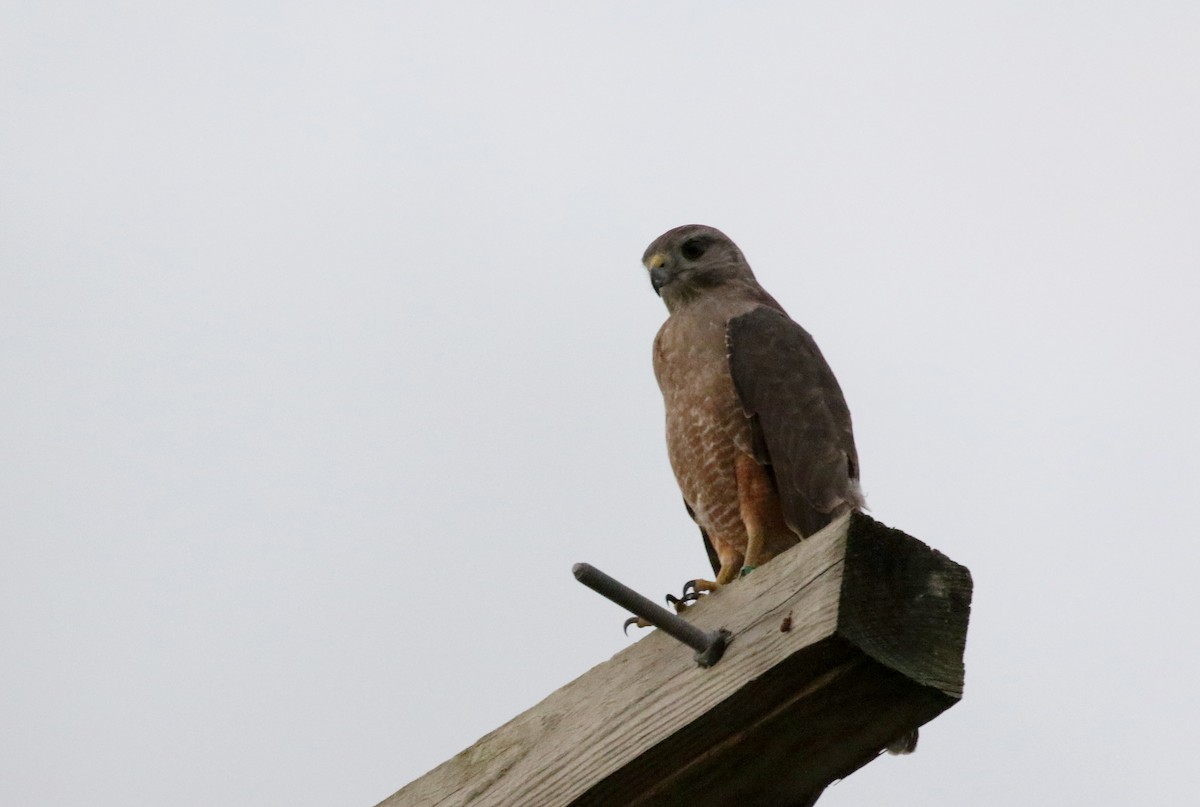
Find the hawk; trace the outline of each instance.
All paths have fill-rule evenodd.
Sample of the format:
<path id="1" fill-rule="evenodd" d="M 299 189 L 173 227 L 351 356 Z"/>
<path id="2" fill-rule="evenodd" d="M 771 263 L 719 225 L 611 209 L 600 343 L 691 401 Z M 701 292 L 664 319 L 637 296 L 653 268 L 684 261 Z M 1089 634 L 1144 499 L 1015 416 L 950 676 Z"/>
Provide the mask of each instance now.
<path id="1" fill-rule="evenodd" d="M 664 399 L 668 455 L 688 512 L 700 529 L 716 579 L 691 581 L 684 587 L 685 600 L 727 584 L 820 530 L 838 515 L 864 505 L 849 409 L 833 373 L 813 339 L 757 281 L 741 250 L 725 234 L 709 226 L 687 225 L 667 231 L 650 244 L 642 258 L 653 287 L 670 313 L 654 339 L 653 368 Z M 888 744 L 892 752 L 911 752 L 917 742 L 915 732 Z"/>
<path id="2" fill-rule="evenodd" d="M 759 284 L 739 248 L 719 230 L 701 225 L 688 225 L 668 231 L 650 244 L 643 258 L 653 286 L 670 313 L 654 340 L 653 366 L 664 399 L 668 455 L 689 513 L 701 529 L 717 579 L 692 583 L 696 591 L 714 590 L 773 558 L 829 523 L 837 515 L 863 504 L 850 415 L 840 387 L 814 341 Z"/>

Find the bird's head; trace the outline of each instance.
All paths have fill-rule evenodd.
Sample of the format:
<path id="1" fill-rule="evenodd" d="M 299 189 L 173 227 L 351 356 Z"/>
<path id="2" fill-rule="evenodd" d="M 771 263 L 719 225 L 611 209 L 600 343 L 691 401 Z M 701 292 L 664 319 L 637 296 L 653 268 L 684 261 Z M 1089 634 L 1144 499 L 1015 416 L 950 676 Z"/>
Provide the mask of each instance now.
<path id="1" fill-rule="evenodd" d="M 715 228 L 703 225 L 686 225 L 672 229 L 655 239 L 644 253 L 643 263 L 648 271 L 653 288 L 671 310 L 711 289 L 733 283 L 750 284 L 755 285 L 754 277 L 741 251 L 725 234 Z"/>

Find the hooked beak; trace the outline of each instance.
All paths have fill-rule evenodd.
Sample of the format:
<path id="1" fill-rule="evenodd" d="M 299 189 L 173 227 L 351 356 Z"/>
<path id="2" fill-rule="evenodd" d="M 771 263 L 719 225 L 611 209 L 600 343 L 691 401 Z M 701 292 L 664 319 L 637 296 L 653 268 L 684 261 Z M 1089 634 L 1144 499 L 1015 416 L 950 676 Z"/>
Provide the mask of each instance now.
<path id="1" fill-rule="evenodd" d="M 647 261 L 646 265 L 649 271 L 652 286 L 656 294 L 661 295 L 661 288 L 668 283 L 671 278 L 671 272 L 665 267 L 666 257 L 663 253 L 656 253 Z"/>

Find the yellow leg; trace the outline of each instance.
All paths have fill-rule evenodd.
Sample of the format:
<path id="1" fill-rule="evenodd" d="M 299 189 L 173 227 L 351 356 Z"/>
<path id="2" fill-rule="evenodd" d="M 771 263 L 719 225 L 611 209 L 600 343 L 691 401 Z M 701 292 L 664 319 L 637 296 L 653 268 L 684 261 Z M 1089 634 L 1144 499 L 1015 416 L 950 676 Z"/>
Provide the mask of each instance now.
<path id="1" fill-rule="evenodd" d="M 763 555 L 764 537 L 762 531 L 755 525 L 748 533 L 747 544 L 747 548 L 745 556 L 744 566 L 753 568 L 758 566 L 765 562 Z"/>
<path id="2" fill-rule="evenodd" d="M 743 556 L 739 553 L 731 552 L 721 557 L 722 564 L 715 581 L 699 579 L 689 582 L 685 589 L 690 587 L 697 592 L 709 592 L 714 591 L 735 580 L 743 564 Z"/>

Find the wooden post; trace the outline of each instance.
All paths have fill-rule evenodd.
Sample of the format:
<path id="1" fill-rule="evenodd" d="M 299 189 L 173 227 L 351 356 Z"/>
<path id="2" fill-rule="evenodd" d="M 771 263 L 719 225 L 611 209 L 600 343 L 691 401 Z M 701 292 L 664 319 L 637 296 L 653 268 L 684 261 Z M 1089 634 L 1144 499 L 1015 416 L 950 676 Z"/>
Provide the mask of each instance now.
<path id="1" fill-rule="evenodd" d="M 965 640 L 972 587 L 969 571 L 917 540 L 855 512 L 841 518 L 774 560 L 688 609 L 687 619 L 705 630 L 725 628 L 734 634 L 722 660 L 710 669 L 697 668 L 690 650 L 657 631 L 606 661 L 382 802 L 378 807 L 601 807 L 605 805 L 811 805 L 831 781 L 843 778 L 875 758 L 886 744 L 934 718 L 961 698 Z"/>

